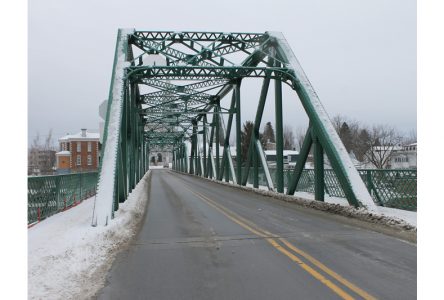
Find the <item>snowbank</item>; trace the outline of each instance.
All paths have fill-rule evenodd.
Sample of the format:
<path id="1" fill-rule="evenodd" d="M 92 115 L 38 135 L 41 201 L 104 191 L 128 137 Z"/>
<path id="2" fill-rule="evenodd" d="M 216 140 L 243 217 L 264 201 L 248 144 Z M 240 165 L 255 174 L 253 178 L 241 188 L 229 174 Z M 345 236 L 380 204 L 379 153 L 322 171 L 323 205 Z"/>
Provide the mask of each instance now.
<path id="1" fill-rule="evenodd" d="M 94 199 L 90 198 L 73 208 L 55 215 L 45 220 L 28 230 L 28 299 L 83 299 L 92 297 L 104 284 L 106 274 L 116 254 L 127 245 L 137 231 L 138 225 L 142 218 L 147 204 L 150 171 L 148 172 L 137 185 L 125 203 L 121 204 L 119 209 L 115 214 L 115 218 L 105 227 L 92 227 L 91 224 Z"/>
<path id="2" fill-rule="evenodd" d="M 376 224 L 384 225 L 404 231 L 416 232 L 417 228 L 416 217 L 416 212 L 404 211 L 404 210 L 382 207 L 370 210 L 363 208 L 356 208 L 348 204 L 346 199 L 325 195 L 325 201 L 323 202 L 314 200 L 314 194 L 302 192 L 297 192 L 293 195 L 281 194 L 273 191 L 269 191 L 267 187 L 260 185 L 258 189 L 253 188 L 251 184 L 244 186 L 236 185 L 231 182 L 225 182 L 181 172 L 175 171 L 174 172 L 207 180 L 224 185 L 253 192 L 262 195 L 272 197 L 276 199 L 294 203 L 301 206 L 323 211 Z M 284 188 L 284 193 L 287 191 Z"/>

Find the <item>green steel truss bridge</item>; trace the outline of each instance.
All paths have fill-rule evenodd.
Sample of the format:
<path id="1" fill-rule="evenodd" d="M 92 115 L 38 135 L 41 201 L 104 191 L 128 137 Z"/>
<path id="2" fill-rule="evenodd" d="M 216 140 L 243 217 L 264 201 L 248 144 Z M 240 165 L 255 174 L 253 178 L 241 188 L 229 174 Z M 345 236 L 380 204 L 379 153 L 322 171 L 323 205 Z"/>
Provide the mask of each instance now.
<path id="1" fill-rule="evenodd" d="M 106 225 L 118 208 L 149 168 L 149 151 L 168 151 L 172 153 L 174 170 L 220 180 L 232 178 L 233 184 L 245 185 L 252 171 L 254 187 L 258 187 L 259 168 L 265 173 L 268 189 L 280 193 L 294 194 L 310 150 L 313 149 L 315 181 L 315 200 L 324 201 L 324 154 L 326 154 L 350 205 L 374 209 L 374 203 L 345 149 L 317 95 L 282 33 L 278 32 L 251 33 L 194 32 L 144 31 L 119 29 L 117 38 L 104 134 L 104 141 L 93 221 L 93 225 Z M 286 191 L 284 187 L 282 84 L 288 85 L 297 95 L 309 119 L 309 127 Z M 257 100 L 255 121 L 247 156 L 242 158 L 241 145 L 241 128 L 242 82 L 246 77 L 262 81 L 260 95 Z M 274 85 L 276 145 L 276 176 L 274 185 L 259 138 L 259 131 L 270 84 Z M 231 159 L 229 141 L 233 132 L 236 137 L 236 160 Z M 229 119 L 225 125 L 224 114 Z M 217 145 L 225 145 L 221 151 Z"/>

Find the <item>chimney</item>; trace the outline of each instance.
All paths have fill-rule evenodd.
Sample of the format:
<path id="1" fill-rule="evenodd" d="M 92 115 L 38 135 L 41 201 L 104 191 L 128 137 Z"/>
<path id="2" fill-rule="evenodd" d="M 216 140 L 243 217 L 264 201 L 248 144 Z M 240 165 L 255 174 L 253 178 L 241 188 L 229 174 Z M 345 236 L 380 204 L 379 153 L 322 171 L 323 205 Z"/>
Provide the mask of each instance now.
<path id="1" fill-rule="evenodd" d="M 81 134 L 82 137 L 86 137 L 86 133 L 87 129 L 81 129 L 82 133 Z"/>

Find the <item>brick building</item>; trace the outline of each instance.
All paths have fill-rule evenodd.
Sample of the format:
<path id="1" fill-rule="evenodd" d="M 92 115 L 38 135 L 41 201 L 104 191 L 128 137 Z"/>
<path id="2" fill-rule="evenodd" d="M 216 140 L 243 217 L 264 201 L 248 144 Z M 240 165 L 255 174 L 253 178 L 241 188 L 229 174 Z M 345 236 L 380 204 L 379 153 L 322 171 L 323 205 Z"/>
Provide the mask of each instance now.
<path id="1" fill-rule="evenodd" d="M 97 171 L 99 164 L 99 156 L 100 150 L 99 133 L 87 132 L 87 129 L 81 129 L 81 132 L 73 135 L 67 135 L 59 139 L 60 151 L 56 153 L 56 159 L 57 173 L 62 174 L 74 172 Z"/>

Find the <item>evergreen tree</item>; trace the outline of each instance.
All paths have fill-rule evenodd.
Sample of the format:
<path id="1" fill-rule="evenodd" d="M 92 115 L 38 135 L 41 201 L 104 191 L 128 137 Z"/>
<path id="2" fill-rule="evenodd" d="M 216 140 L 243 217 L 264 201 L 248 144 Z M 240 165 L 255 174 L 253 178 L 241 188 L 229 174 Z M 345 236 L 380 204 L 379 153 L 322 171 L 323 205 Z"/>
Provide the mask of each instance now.
<path id="1" fill-rule="evenodd" d="M 274 130 L 272 126 L 271 122 L 267 122 L 264 129 L 263 134 L 263 138 L 265 142 L 275 143 L 275 135 Z"/>
<path id="2" fill-rule="evenodd" d="M 349 152 L 352 150 L 353 150 L 353 146 L 352 135 L 349 127 L 347 123 L 345 122 L 343 122 L 339 131 L 339 135 L 348 153 Z"/>
<path id="3" fill-rule="evenodd" d="M 243 162 L 246 161 L 248 153 L 248 149 L 250 144 L 251 137 L 253 132 L 254 126 L 253 122 L 249 121 L 246 121 L 243 126 L 242 133 L 241 131 L 242 139 L 241 144 L 242 160 Z"/>
<path id="4" fill-rule="evenodd" d="M 370 148 L 371 147 L 370 143 L 370 136 L 367 130 L 366 129 L 362 129 L 359 133 L 357 140 L 355 144 L 354 150 L 356 157 L 359 161 L 363 161 L 365 156 L 365 154 Z"/>

